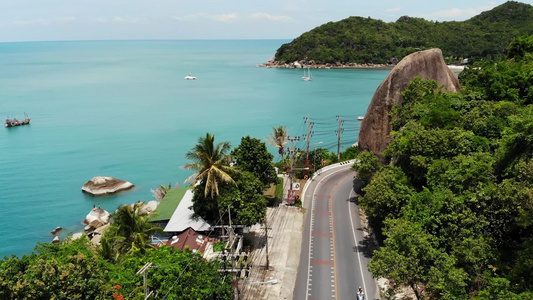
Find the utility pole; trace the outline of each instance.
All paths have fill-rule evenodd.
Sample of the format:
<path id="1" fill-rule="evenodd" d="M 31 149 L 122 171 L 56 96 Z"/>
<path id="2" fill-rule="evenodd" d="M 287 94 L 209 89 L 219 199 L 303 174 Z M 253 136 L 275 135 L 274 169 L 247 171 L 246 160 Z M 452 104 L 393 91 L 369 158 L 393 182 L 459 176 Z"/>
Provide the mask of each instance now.
<path id="1" fill-rule="evenodd" d="M 341 134 L 343 130 L 341 127 L 341 126 L 344 122 L 340 116 L 337 116 L 338 121 L 339 123 L 339 127 L 337 131 L 336 130 L 338 137 L 338 146 L 337 157 L 339 161 L 340 159 L 340 154 L 341 138 Z"/>
<path id="2" fill-rule="evenodd" d="M 229 244 L 232 245 L 233 245 L 233 229 L 231 219 L 231 209 L 229 204 L 228 206 L 228 210 L 229 222 L 229 226 L 228 230 L 229 234 Z"/>
<path id="3" fill-rule="evenodd" d="M 294 155 L 292 155 L 300 149 L 296 148 L 295 150 L 294 145 L 294 141 L 300 141 L 300 137 L 298 136 L 294 137 L 287 137 L 288 140 L 291 141 L 291 148 L 289 149 L 290 159 L 289 180 L 290 178 L 289 196 L 288 194 L 289 202 L 290 204 L 291 200 L 290 201 L 291 194 L 293 198 L 294 197 L 294 193 L 292 189 L 293 180 L 292 175 L 293 166 L 294 162 Z"/>
<path id="4" fill-rule="evenodd" d="M 307 130 L 306 139 L 307 143 L 306 156 L 306 167 L 308 167 L 309 161 L 309 156 L 310 142 L 310 138 L 312 134 L 311 129 L 314 124 L 314 122 L 310 122 L 310 118 L 308 117 L 304 117 L 305 122 L 306 120 L 307 126 Z"/>
<path id="5" fill-rule="evenodd" d="M 228 227 L 229 233 L 229 244 L 231 245 L 231 249 L 230 253 L 232 256 L 232 271 L 233 277 L 234 295 L 234 299 L 237 300 L 239 299 L 239 294 L 238 283 L 236 274 L 237 273 L 233 271 L 236 269 L 235 262 L 235 255 L 232 254 L 233 250 L 234 234 L 231 219 L 231 212 L 230 205 L 228 205 L 229 225 L 229 229 Z"/>
<path id="6" fill-rule="evenodd" d="M 152 294 L 150 293 L 152 292 L 148 293 L 147 280 L 147 276 L 146 272 L 151 268 L 152 264 L 153 263 L 147 263 L 135 274 L 138 275 L 142 274 L 143 278 L 144 294 L 146 295 L 145 299 L 146 299 Z"/>

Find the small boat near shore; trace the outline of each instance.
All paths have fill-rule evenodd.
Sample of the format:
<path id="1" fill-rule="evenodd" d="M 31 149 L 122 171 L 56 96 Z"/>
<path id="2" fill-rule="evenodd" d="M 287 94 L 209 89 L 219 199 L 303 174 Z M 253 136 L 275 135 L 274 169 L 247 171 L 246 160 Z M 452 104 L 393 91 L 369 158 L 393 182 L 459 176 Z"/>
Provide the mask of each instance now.
<path id="1" fill-rule="evenodd" d="M 364 120 L 364 116 L 361 116 L 357 117 L 357 120 L 360 121 Z"/>
<path id="2" fill-rule="evenodd" d="M 30 120 L 31 120 L 25 113 L 25 119 L 23 120 L 19 120 L 16 118 L 10 119 L 6 119 L 5 123 L 5 127 L 13 127 L 17 126 L 26 125 L 30 124 Z"/>

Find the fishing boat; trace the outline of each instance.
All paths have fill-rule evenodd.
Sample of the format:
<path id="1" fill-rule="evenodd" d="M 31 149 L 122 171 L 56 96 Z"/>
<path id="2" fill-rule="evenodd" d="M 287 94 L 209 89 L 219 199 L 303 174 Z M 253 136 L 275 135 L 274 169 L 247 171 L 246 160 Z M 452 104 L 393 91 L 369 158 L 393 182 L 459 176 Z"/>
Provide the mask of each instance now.
<path id="1" fill-rule="evenodd" d="M 306 76 L 305 69 L 304 70 L 304 76 L 301 78 L 305 81 L 310 81 L 312 80 L 312 76 L 309 67 L 307 73 L 307 74 Z"/>
<path id="2" fill-rule="evenodd" d="M 185 75 L 184 79 L 189 80 L 195 80 L 198 78 L 195 76 L 193 76 L 190 74 L 186 76 Z"/>
<path id="3" fill-rule="evenodd" d="M 30 124 L 30 120 L 31 120 L 25 113 L 25 119 L 23 120 L 19 120 L 16 118 L 10 119 L 6 119 L 5 123 L 5 127 L 13 127 L 17 126 L 26 125 Z"/>

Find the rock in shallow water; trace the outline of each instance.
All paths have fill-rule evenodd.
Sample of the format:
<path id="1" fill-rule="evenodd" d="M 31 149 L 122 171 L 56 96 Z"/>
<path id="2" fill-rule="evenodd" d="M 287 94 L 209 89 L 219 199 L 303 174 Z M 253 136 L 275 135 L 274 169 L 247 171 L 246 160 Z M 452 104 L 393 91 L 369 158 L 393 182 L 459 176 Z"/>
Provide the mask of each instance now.
<path id="1" fill-rule="evenodd" d="M 53 230 L 51 232 L 52 235 L 54 235 L 61 230 L 62 230 L 62 227 L 58 227 L 60 226 L 57 227 Z"/>
<path id="2" fill-rule="evenodd" d="M 111 177 L 98 176 L 93 178 L 84 184 L 82 188 L 82 191 L 96 196 L 108 194 L 111 194 L 134 187 L 132 183 L 119 179 Z"/>

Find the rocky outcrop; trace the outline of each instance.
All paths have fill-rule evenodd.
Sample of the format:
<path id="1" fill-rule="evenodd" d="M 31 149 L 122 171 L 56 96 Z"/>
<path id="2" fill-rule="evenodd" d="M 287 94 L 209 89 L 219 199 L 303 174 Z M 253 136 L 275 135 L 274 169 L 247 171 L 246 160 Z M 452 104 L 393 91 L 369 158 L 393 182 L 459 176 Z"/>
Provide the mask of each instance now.
<path id="1" fill-rule="evenodd" d="M 89 214 L 88 214 L 83 222 L 83 223 L 88 225 L 85 227 L 85 231 L 92 231 L 105 225 L 109 223 L 111 215 L 110 213 L 100 208 L 93 208 Z"/>
<path id="2" fill-rule="evenodd" d="M 139 212 L 140 215 L 146 215 L 150 214 L 155 211 L 159 203 L 158 201 L 152 200 L 154 201 L 149 201 L 149 202 L 143 205 Z"/>
<path id="3" fill-rule="evenodd" d="M 135 186 L 132 183 L 122 180 L 111 177 L 106 177 L 98 176 L 100 177 L 95 177 L 90 180 L 83 185 L 82 191 L 96 196 L 115 193 L 119 191 L 126 190 Z"/>
<path id="4" fill-rule="evenodd" d="M 402 99 L 401 94 L 414 77 L 419 76 L 423 78 L 438 81 L 445 90 L 449 92 L 458 92 L 461 88 L 457 77 L 446 65 L 440 49 L 431 49 L 411 54 L 402 59 L 392 70 L 385 80 L 380 84 L 375 93 L 368 108 L 360 129 L 358 144 L 361 150 L 371 151 L 382 159 L 382 153 L 390 143 L 391 122 L 388 115 L 393 105 L 402 103 Z"/>
<path id="5" fill-rule="evenodd" d="M 57 227 L 53 230 L 51 232 L 52 235 L 57 235 L 55 234 L 63 229 L 64 228 L 57 226 L 59 227 Z"/>
<path id="6" fill-rule="evenodd" d="M 342 63 L 338 62 L 334 63 L 317 63 L 313 60 L 307 61 L 308 60 L 303 60 L 291 62 L 279 62 L 274 59 L 270 59 L 265 63 L 257 66 L 259 67 L 274 68 L 300 68 L 323 69 L 392 69 L 394 65 L 389 64 L 355 63 Z"/>

